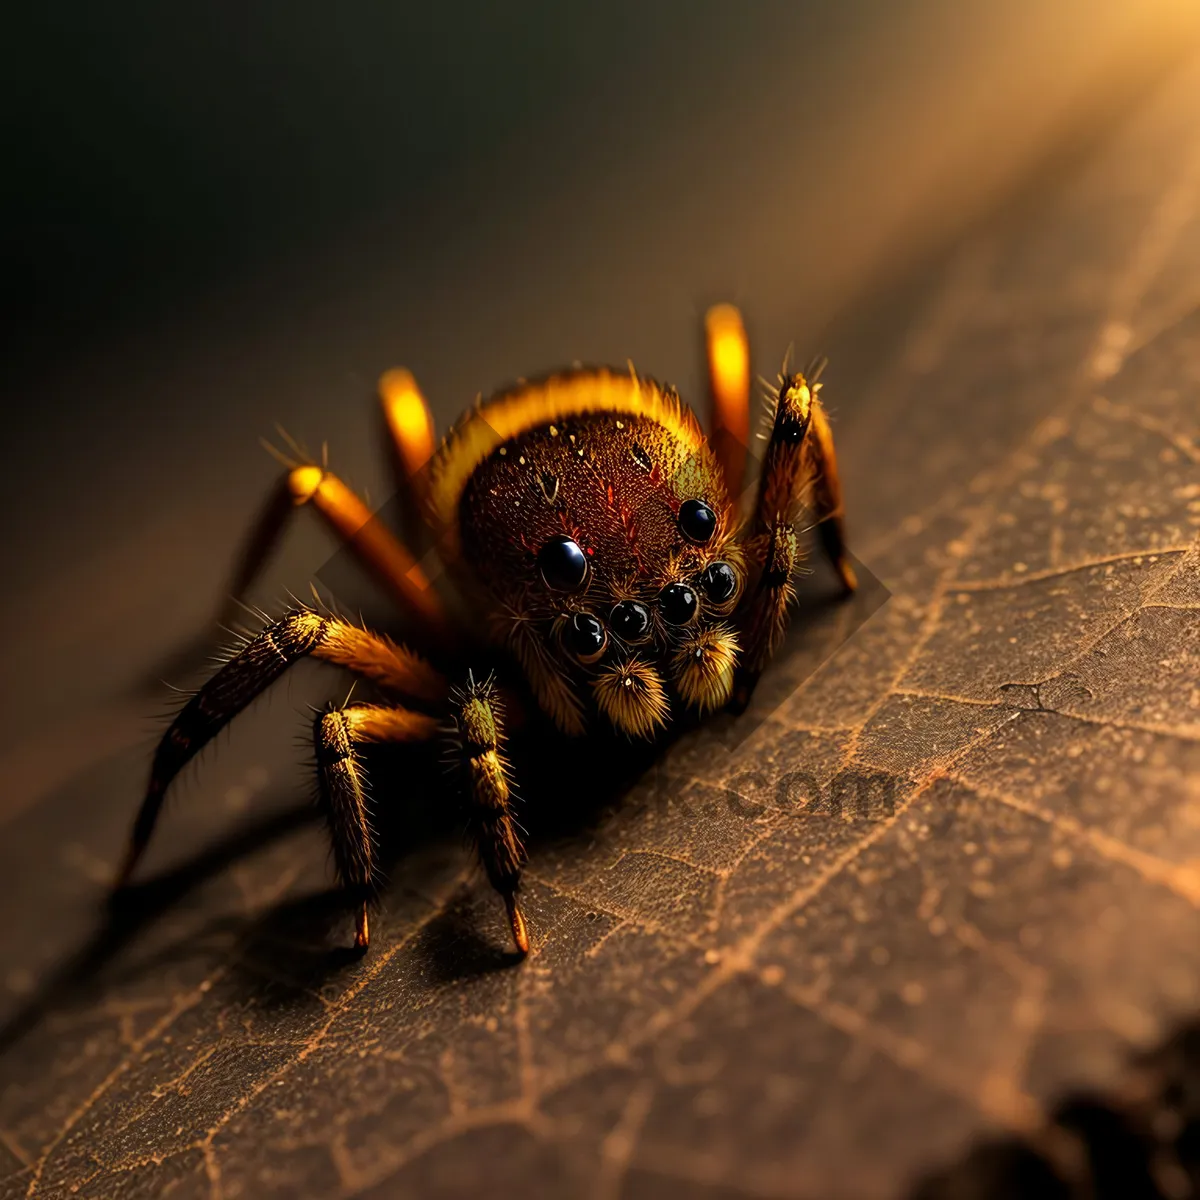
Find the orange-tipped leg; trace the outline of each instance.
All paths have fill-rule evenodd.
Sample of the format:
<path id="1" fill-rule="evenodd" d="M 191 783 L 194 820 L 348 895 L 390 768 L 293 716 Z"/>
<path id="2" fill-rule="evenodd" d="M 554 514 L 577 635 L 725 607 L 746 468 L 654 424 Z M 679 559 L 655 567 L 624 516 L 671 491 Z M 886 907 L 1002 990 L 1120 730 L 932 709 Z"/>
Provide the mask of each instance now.
<path id="1" fill-rule="evenodd" d="M 369 925 L 367 904 L 363 901 L 356 916 L 356 926 L 355 947 L 359 950 L 365 952 L 369 945 Z"/>
<path id="2" fill-rule="evenodd" d="M 234 623 L 238 605 L 257 579 L 278 544 L 296 508 L 311 503 L 369 571 L 398 599 L 405 611 L 413 612 L 436 637 L 446 633 L 446 613 L 429 579 L 406 546 L 368 509 L 352 490 L 322 465 L 294 460 L 265 442 L 268 449 L 288 470 L 269 495 L 243 544 L 230 582 L 229 597 L 218 616 L 219 625 Z M 411 434 L 404 443 L 414 462 L 424 452 L 423 445 L 431 445 L 432 428 L 429 424 L 424 440 L 416 431 L 421 421 L 428 418 L 418 392 L 405 420 Z M 289 439 L 289 445 L 299 459 L 305 453 Z"/>
<path id="3" fill-rule="evenodd" d="M 711 442 L 719 461 L 732 502 L 737 505 L 744 479 L 746 455 L 749 442 L 750 372 L 748 343 L 740 311 L 732 305 L 722 304 L 709 308 L 705 321 L 707 355 L 713 408 Z"/>
<path id="4" fill-rule="evenodd" d="M 422 516 L 428 489 L 427 467 L 433 455 L 435 446 L 435 428 L 428 406 L 411 373 L 399 367 L 384 373 L 379 380 L 377 389 L 392 448 L 392 460 L 399 504 L 397 519 L 401 532 L 419 552 L 427 547 L 429 530 Z"/>
<path id="5" fill-rule="evenodd" d="M 514 943 L 519 953 L 523 956 L 528 954 L 530 948 L 526 923 L 515 895 L 505 895 L 505 902 Z"/>
<path id="6" fill-rule="evenodd" d="M 411 373 L 404 369 L 393 369 L 384 373 L 379 380 L 378 389 L 384 414 L 404 476 L 414 491 L 418 491 L 422 471 L 432 456 L 434 449 L 434 426 L 427 404 Z"/>
<path id="7" fill-rule="evenodd" d="M 313 464 L 295 467 L 287 478 L 295 504 L 312 503 L 338 535 L 347 542 L 354 552 L 393 593 L 407 609 L 415 613 L 433 633 L 444 636 L 446 632 L 445 610 L 425 573 L 409 551 L 345 484 L 328 470 Z"/>

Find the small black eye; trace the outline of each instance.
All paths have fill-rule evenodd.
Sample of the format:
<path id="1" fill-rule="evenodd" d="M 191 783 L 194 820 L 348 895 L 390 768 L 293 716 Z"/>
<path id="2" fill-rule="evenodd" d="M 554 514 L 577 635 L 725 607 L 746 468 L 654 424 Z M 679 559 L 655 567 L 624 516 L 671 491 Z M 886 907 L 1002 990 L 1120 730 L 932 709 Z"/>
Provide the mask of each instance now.
<path id="1" fill-rule="evenodd" d="M 678 517 L 678 525 L 682 533 L 689 539 L 698 543 L 706 543 L 712 536 L 716 528 L 716 516 L 711 507 L 704 500 L 692 499 L 683 503 L 680 507 Z"/>
<path id="2" fill-rule="evenodd" d="M 709 600 L 716 604 L 721 604 L 729 600 L 734 594 L 737 588 L 737 577 L 730 563 L 719 561 L 713 563 L 704 571 L 699 580 L 700 586 Z"/>
<path id="3" fill-rule="evenodd" d="M 674 583 L 665 587 L 660 594 L 658 603 L 663 619 L 673 625 L 683 625 L 688 623 L 697 611 L 697 596 L 691 588 L 681 583 Z"/>
<path id="4" fill-rule="evenodd" d="M 608 622 L 616 634 L 624 640 L 631 642 L 639 641 L 648 634 L 651 624 L 651 615 L 649 609 L 638 601 L 620 601 L 612 610 Z"/>
<path id="5" fill-rule="evenodd" d="M 588 613 L 577 612 L 573 616 L 567 631 L 567 639 L 571 649 L 583 662 L 595 662 L 606 648 L 607 636 L 604 626 L 596 617 Z"/>
<path id="6" fill-rule="evenodd" d="M 557 535 L 545 541 L 538 554 L 537 563 L 543 579 L 549 587 L 562 591 L 574 591 L 582 585 L 587 575 L 587 559 L 577 542 L 564 535 Z"/>

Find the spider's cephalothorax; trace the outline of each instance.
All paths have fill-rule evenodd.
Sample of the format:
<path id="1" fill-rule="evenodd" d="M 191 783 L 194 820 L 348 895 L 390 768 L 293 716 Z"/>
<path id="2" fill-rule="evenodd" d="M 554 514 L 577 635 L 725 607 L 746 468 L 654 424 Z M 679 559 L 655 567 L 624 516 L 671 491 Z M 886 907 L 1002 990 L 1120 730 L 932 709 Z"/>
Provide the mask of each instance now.
<path id="1" fill-rule="evenodd" d="M 670 393 L 628 373 L 582 370 L 531 383 L 494 399 L 453 431 L 432 463 L 429 504 L 433 521 L 444 522 L 453 560 L 470 565 L 465 586 L 475 589 L 496 635 L 518 659 L 541 706 L 565 733 L 581 734 L 597 711 L 620 731 L 647 738 L 667 724 L 673 703 L 711 711 L 729 701 L 739 642 L 731 617 L 744 585 L 744 555 L 734 538 L 735 517 L 719 465 L 693 415 Z"/>
<path id="2" fill-rule="evenodd" d="M 749 423 L 748 357 L 740 316 L 726 305 L 709 312 L 707 328 L 714 415 L 710 436 L 674 392 L 628 371 L 579 368 L 515 386 L 468 412 L 434 452 L 428 409 L 409 374 L 389 371 L 380 385 L 409 513 L 419 513 L 473 620 L 461 629 L 412 555 L 324 465 L 287 460 L 288 474 L 257 529 L 235 581 L 235 594 L 248 587 L 290 507 L 312 502 L 418 623 L 426 659 L 382 636 L 313 609 L 294 609 L 250 638 L 180 711 L 159 746 L 122 874 L 127 879 L 149 839 L 169 782 L 214 734 L 295 661 L 310 655 L 342 666 L 377 683 L 387 702 L 328 709 L 317 716 L 315 734 L 320 791 L 339 875 L 357 910 L 357 945 L 368 944 L 367 910 L 375 889 L 375 853 L 360 748 L 370 742 L 445 741 L 482 863 L 506 903 L 514 942 L 523 953 L 530 943 L 516 895 L 525 854 L 513 813 L 511 769 L 505 757 L 504 706 L 527 694 L 564 736 L 583 736 L 600 721 L 633 738 L 653 738 L 684 714 L 743 707 L 784 632 L 800 550 L 795 525 L 803 507 L 811 509 L 822 543 L 848 591 L 855 586 L 842 532 L 841 499 L 830 430 L 818 397 L 817 371 L 783 375 L 771 395 L 767 441 L 752 511 L 744 520 L 739 505 Z M 469 670 L 473 656 L 499 652 L 523 688 Z M 468 665 L 456 681 L 433 663 Z"/>

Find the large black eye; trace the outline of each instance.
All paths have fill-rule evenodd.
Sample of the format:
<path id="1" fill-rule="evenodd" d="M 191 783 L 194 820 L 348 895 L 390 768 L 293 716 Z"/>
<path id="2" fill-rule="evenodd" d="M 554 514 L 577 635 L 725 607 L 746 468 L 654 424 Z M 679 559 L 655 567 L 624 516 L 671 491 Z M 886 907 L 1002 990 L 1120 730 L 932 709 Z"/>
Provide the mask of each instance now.
<path id="1" fill-rule="evenodd" d="M 674 583 L 665 587 L 660 594 L 658 603 L 663 619 L 673 625 L 683 625 L 688 623 L 696 613 L 698 601 L 695 592 L 687 585 L 680 583 Z"/>
<path id="2" fill-rule="evenodd" d="M 573 652 L 584 662 L 595 662 L 605 650 L 607 636 L 603 624 L 594 616 L 587 613 L 577 612 L 573 616 L 567 631 L 567 640 Z"/>
<path id="3" fill-rule="evenodd" d="M 609 623 L 614 632 L 625 641 L 634 642 L 641 640 L 648 634 L 651 624 L 651 615 L 649 609 L 643 604 L 629 600 L 620 602 L 612 609 L 609 619 Z"/>
<path id="4" fill-rule="evenodd" d="M 729 600 L 734 594 L 737 588 L 737 576 L 730 564 L 723 561 L 713 563 L 704 571 L 699 580 L 700 586 L 709 600 L 716 604 L 721 604 Z"/>
<path id="5" fill-rule="evenodd" d="M 692 499 L 683 503 L 680 507 L 678 517 L 678 525 L 682 533 L 689 539 L 698 543 L 706 543 L 712 536 L 716 527 L 716 516 L 711 507 L 704 500 Z"/>
<path id="6" fill-rule="evenodd" d="M 577 542 L 564 535 L 557 535 L 545 541 L 538 554 L 538 566 L 543 579 L 549 587 L 562 591 L 574 591 L 582 585 L 587 575 L 587 559 Z"/>

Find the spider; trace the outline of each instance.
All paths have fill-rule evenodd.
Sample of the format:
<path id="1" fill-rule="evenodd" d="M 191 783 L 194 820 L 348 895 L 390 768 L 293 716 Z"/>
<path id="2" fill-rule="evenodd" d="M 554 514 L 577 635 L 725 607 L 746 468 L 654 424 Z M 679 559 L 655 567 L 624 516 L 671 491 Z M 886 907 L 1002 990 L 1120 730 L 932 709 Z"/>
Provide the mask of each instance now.
<path id="1" fill-rule="evenodd" d="M 423 516 L 427 550 L 421 560 L 323 463 L 283 458 L 286 472 L 250 546 L 238 584 L 245 586 L 282 530 L 284 511 L 311 504 L 397 600 L 425 654 L 318 608 L 296 606 L 246 639 L 178 711 L 158 746 L 117 884 L 127 883 L 150 839 L 169 785 L 185 765 L 250 702 L 302 657 L 324 660 L 373 681 L 389 702 L 325 707 L 315 718 L 316 773 L 337 875 L 355 915 L 355 946 L 365 952 L 378 869 L 362 750 L 369 743 L 442 742 L 468 815 L 468 832 L 489 880 L 503 900 L 516 949 L 526 955 L 530 938 L 517 894 L 526 854 L 515 815 L 514 775 L 506 754 L 506 728 L 541 714 L 559 735 L 581 737 L 599 721 L 632 739 L 655 739 L 679 721 L 725 708 L 741 712 L 785 631 L 801 548 L 796 523 L 804 505 L 812 512 L 819 541 L 848 593 L 857 586 L 844 539 L 841 493 L 830 426 L 818 396 L 820 366 L 768 385 L 766 446 L 748 518 L 739 515 L 750 420 L 749 353 L 741 314 L 730 305 L 717 305 L 704 320 L 714 418 L 709 436 L 675 391 L 629 370 L 577 367 L 511 386 L 469 410 L 434 449 L 433 422 L 412 375 L 401 369 L 384 374 L 379 390 L 396 457 L 405 512 Z M 441 559 L 454 593 L 438 590 L 423 565 Z"/>

